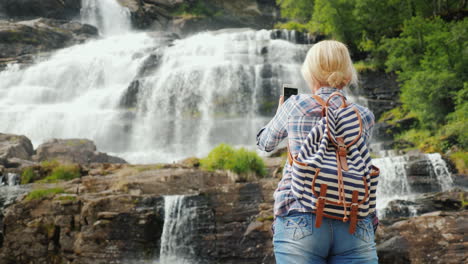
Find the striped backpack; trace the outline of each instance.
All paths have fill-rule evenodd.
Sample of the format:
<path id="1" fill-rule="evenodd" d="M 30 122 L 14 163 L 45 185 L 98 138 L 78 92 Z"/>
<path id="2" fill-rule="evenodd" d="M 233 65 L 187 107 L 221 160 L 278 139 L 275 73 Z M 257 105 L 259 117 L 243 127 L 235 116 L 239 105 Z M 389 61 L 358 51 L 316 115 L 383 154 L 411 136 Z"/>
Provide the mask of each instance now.
<path id="1" fill-rule="evenodd" d="M 326 102 L 318 96 L 314 95 L 315 100 L 322 105 L 322 118 L 317 126 L 313 128 L 303 143 L 297 155 L 293 157 L 290 151 L 288 151 L 289 162 L 292 167 L 292 192 L 296 199 L 307 209 L 316 214 L 316 227 L 320 227 L 323 217 L 343 220 L 345 222 L 350 221 L 349 233 L 355 233 L 357 221 L 363 219 L 370 213 L 375 211 L 376 201 L 376 191 L 379 173 L 379 169 L 371 164 L 371 159 L 364 139 L 362 135 L 362 120 L 357 109 L 353 106 L 347 103 L 346 98 L 341 94 L 335 91 Z M 329 101 L 336 96 L 341 97 L 342 105 L 336 109 L 329 108 Z"/>

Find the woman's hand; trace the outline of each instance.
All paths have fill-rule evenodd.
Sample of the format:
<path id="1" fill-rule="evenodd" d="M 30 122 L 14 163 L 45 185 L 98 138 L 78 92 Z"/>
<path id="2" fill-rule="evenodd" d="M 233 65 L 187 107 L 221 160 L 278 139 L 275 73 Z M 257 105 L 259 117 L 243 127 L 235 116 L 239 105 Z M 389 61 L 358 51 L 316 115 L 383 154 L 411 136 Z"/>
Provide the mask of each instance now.
<path id="1" fill-rule="evenodd" d="M 284 97 L 282 94 L 279 99 L 279 104 L 277 109 L 277 113 L 278 112 L 284 102 Z"/>

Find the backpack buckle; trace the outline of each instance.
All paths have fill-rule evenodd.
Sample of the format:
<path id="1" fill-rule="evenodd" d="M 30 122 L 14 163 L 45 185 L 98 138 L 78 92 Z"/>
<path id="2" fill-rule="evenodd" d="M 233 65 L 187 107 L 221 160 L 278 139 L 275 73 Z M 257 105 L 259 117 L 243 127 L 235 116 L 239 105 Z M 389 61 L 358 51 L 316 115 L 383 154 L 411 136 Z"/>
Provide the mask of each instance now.
<path id="1" fill-rule="evenodd" d="M 358 200 L 358 191 L 354 190 L 352 194 L 352 200 L 350 216 L 350 222 L 349 233 L 352 234 L 356 231 L 356 225 L 357 227 L 359 205 Z"/>
<path id="2" fill-rule="evenodd" d="M 316 217 L 316 221 L 315 225 L 318 229 L 320 227 L 322 222 L 323 216 L 323 211 L 325 206 L 326 198 L 326 194 L 328 186 L 325 184 L 321 184 L 319 197 L 317 198 L 318 202 L 317 201 Z"/>

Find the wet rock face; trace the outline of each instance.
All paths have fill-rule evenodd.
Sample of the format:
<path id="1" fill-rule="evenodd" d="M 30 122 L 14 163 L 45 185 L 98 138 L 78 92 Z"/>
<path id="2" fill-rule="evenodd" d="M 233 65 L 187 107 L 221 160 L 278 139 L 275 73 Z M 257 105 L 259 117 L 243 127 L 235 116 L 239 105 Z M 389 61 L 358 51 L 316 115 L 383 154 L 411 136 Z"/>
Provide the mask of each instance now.
<path id="1" fill-rule="evenodd" d="M 18 62 L 31 62 L 32 56 L 38 53 L 47 52 L 74 44 L 82 42 L 92 37 L 97 36 L 97 29 L 93 26 L 81 24 L 77 22 L 69 22 L 61 20 L 45 19 L 38 19 L 26 21 L 16 22 L 0 21 L 0 70 L 5 67 L 5 63 Z"/>
<path id="2" fill-rule="evenodd" d="M 4 11 L 5 15 L 11 18 L 35 18 L 40 17 L 62 19 L 70 19 L 75 17 L 79 15 L 81 7 L 81 0 L 64 0 L 60 1 L 54 0 L 2 0 L 0 3 L 0 9 Z"/>
<path id="3" fill-rule="evenodd" d="M 6 209 L 4 221 L 4 242 L 0 249 L 0 263 L 59 263 L 63 262 L 78 263 L 146 263 L 159 259 L 160 248 L 166 210 L 163 195 L 176 195 L 185 194 L 184 203 L 182 217 L 190 213 L 194 215 L 186 226 L 177 227 L 190 230 L 190 248 L 180 249 L 190 256 L 196 255 L 200 263 L 274 263 L 271 244 L 272 194 L 278 179 L 267 179 L 250 183 L 237 183 L 225 172 L 208 172 L 192 168 L 188 169 L 181 165 L 174 165 L 164 168 L 147 165 L 136 166 L 127 165 L 107 175 L 88 176 L 63 184 L 66 193 L 29 201 L 23 200 L 15 203 Z M 184 238 L 173 238 L 182 242 Z"/>
<path id="4" fill-rule="evenodd" d="M 417 215 L 420 215 L 436 211 L 457 211 L 462 209 L 461 197 L 465 195 L 464 191 L 460 189 L 453 189 L 453 190 L 442 192 L 427 193 L 415 198 L 411 200 L 394 200 L 390 202 L 383 212 L 385 216 L 381 221 L 386 224 L 390 224 L 403 219 Z"/>
<path id="5" fill-rule="evenodd" d="M 377 235 L 379 262 L 380 264 L 407 263 L 451 263 L 455 264 L 467 262 L 465 235 L 468 231 L 468 225 L 466 221 L 468 214 L 466 209 L 461 211 L 445 212 L 439 211 L 397 222 L 390 226 L 382 226 Z"/>
<path id="6" fill-rule="evenodd" d="M 386 111 L 392 109 L 398 105 L 396 98 L 399 98 L 399 93 L 400 89 L 396 80 L 396 75 L 392 73 L 387 73 L 378 71 L 374 72 L 372 71 L 368 71 L 360 74 L 360 80 L 362 89 L 355 91 L 354 92 L 358 95 L 366 97 L 368 100 L 368 104 L 369 109 L 373 112 L 377 120 L 379 119 L 381 114 Z"/>
<path id="7" fill-rule="evenodd" d="M 153 199 L 149 202 L 140 197 L 136 197 L 128 195 L 120 195 L 101 198 L 85 198 L 66 194 L 67 199 L 50 199 L 19 203 L 9 208 L 4 221 L 5 238 L 3 246 L 0 250 L 1 259 L 0 263 L 60 263 L 58 260 L 75 263 L 105 263 L 116 260 L 123 260 L 115 263 L 126 263 L 123 259 L 131 259 L 150 260 L 153 256 L 153 252 L 158 246 L 158 242 L 162 229 L 162 220 L 159 209 L 162 205 L 160 199 Z"/>
<path id="8" fill-rule="evenodd" d="M 87 164 L 95 162 L 98 163 L 126 163 L 126 161 L 120 158 L 108 155 L 106 153 L 98 152 L 95 145 L 91 140 L 85 139 L 53 139 L 38 146 L 36 153 L 33 157 L 33 160 L 39 162 L 49 160 L 57 160 L 61 162 L 70 163 Z"/>

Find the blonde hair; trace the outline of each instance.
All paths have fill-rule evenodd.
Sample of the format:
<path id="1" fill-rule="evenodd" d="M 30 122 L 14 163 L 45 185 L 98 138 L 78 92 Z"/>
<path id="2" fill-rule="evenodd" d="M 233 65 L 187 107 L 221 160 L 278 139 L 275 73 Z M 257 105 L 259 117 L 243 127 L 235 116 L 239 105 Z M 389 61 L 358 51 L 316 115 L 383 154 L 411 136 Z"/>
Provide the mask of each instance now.
<path id="1" fill-rule="evenodd" d="M 334 40 L 324 40 L 313 45 L 308 52 L 305 60 L 302 66 L 302 75 L 312 89 L 317 80 L 321 87 L 325 85 L 338 88 L 351 85 L 357 86 L 358 81 L 358 77 L 347 48 L 345 44 Z"/>

